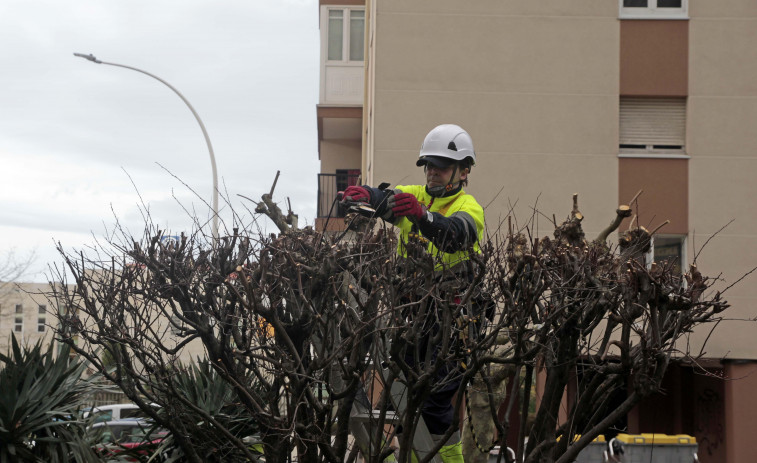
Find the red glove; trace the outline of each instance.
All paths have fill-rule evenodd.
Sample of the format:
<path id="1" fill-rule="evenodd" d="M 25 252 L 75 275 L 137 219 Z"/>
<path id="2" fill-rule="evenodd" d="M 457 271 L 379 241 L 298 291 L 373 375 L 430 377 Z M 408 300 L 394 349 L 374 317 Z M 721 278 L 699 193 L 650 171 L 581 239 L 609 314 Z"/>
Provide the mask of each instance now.
<path id="1" fill-rule="evenodd" d="M 370 203 L 370 194 L 367 189 L 360 186 L 349 186 L 344 190 L 342 197 L 342 201 L 352 201 L 357 202 Z"/>
<path id="2" fill-rule="evenodd" d="M 409 193 L 396 193 L 393 197 L 393 204 L 390 206 L 395 217 L 407 216 L 409 218 L 416 220 L 422 220 L 425 216 L 425 211 L 422 205 L 420 204 L 415 196 Z"/>

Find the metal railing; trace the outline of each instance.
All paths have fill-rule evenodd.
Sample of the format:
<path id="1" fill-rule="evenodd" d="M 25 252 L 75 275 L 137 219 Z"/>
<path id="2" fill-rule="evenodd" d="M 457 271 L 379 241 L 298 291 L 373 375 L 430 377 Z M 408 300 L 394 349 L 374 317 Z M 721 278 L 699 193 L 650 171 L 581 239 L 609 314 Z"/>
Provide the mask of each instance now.
<path id="1" fill-rule="evenodd" d="M 351 185 L 357 185 L 360 177 L 359 171 L 348 171 L 350 172 L 324 173 L 318 174 L 317 218 L 321 218 L 328 217 L 331 211 L 331 217 L 344 217 L 344 211 L 340 206 L 338 202 L 334 204 L 337 192 L 342 191 Z"/>

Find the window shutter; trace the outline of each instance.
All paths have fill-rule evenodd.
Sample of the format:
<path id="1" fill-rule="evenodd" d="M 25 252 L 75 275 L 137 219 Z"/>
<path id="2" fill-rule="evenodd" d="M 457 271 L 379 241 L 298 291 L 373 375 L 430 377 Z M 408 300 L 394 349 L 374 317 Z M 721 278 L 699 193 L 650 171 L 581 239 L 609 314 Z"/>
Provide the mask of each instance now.
<path id="1" fill-rule="evenodd" d="M 619 141 L 620 145 L 648 145 L 685 146 L 686 100 L 677 98 L 658 99 L 654 98 L 620 98 L 620 132 Z"/>

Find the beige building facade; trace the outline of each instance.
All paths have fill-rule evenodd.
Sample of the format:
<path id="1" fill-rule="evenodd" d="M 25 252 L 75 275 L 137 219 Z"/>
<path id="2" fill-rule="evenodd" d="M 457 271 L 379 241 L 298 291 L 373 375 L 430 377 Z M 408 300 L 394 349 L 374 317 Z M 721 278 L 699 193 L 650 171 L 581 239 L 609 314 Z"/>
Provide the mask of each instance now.
<path id="1" fill-rule="evenodd" d="M 22 345 L 33 345 L 41 340 L 46 345 L 53 339 L 54 333 L 53 329 L 57 324 L 56 312 L 58 308 L 51 305 L 46 299 L 42 293 L 49 291 L 49 285 L 40 283 L 2 283 L 2 289 L 0 289 L 0 351 L 4 354 L 9 352 L 12 333 Z"/>
<path id="2" fill-rule="evenodd" d="M 664 396 L 651 399 L 627 416 L 628 431 L 695 434 L 700 443 L 699 457 L 702 462 L 757 462 L 757 450 L 750 436 L 757 431 L 757 324 L 757 282 L 754 275 L 729 287 L 757 265 L 757 210 L 752 203 L 757 196 L 757 129 L 757 3 L 750 0 L 545 0 L 528 2 L 517 0 L 321 0 L 321 90 L 318 108 L 319 188 L 318 227 L 340 227 L 340 220 L 327 219 L 335 192 L 352 183 L 422 184 L 424 174 L 413 165 L 425 133 L 440 123 L 456 123 L 472 135 L 478 158 L 468 189 L 485 208 L 488 229 L 494 230 L 511 211 L 521 225 L 529 224 L 539 237 L 551 232 L 547 217 L 568 215 L 573 193 L 578 192 L 587 236 L 596 235 L 611 219 L 618 204 L 626 204 L 639 190 L 639 222 L 650 230 L 669 218 L 655 244 L 656 258 L 677 257 L 685 266 L 695 261 L 702 273 L 721 277 L 718 286 L 732 306 L 714 332 L 709 325 L 692 334 L 680 350 L 703 355 L 700 367 L 682 365 L 671 368 Z"/>
<path id="3" fill-rule="evenodd" d="M 9 282 L 0 284 L 0 353 L 8 353 L 11 343 L 11 336 L 14 335 L 21 345 L 32 346 L 40 340 L 45 347 L 55 339 L 55 331 L 60 325 L 56 314 L 68 314 L 79 318 L 86 327 L 94 322 L 85 316 L 70 313 L 69 309 L 47 299 L 47 295 L 52 291 L 49 283 L 17 283 Z M 176 319 L 172 325 L 167 317 L 160 315 L 159 311 L 155 309 L 152 328 L 159 336 L 160 341 L 168 348 L 173 348 L 184 338 L 177 326 L 182 324 Z M 206 357 L 204 346 L 198 338 L 184 346 L 176 356 L 170 360 L 186 364 Z"/>

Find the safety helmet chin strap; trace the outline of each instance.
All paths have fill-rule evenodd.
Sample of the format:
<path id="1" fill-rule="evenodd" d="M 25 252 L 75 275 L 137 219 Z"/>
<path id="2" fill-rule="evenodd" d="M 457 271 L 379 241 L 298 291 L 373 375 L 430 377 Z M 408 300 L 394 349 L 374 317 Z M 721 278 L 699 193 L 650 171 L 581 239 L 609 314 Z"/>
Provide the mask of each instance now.
<path id="1" fill-rule="evenodd" d="M 454 191 L 460 187 L 460 181 L 453 183 L 453 180 L 458 170 L 458 163 L 454 163 L 454 168 L 451 175 L 448 184 L 443 186 L 429 187 L 426 188 L 429 195 L 433 197 L 443 197 L 447 193 Z"/>

